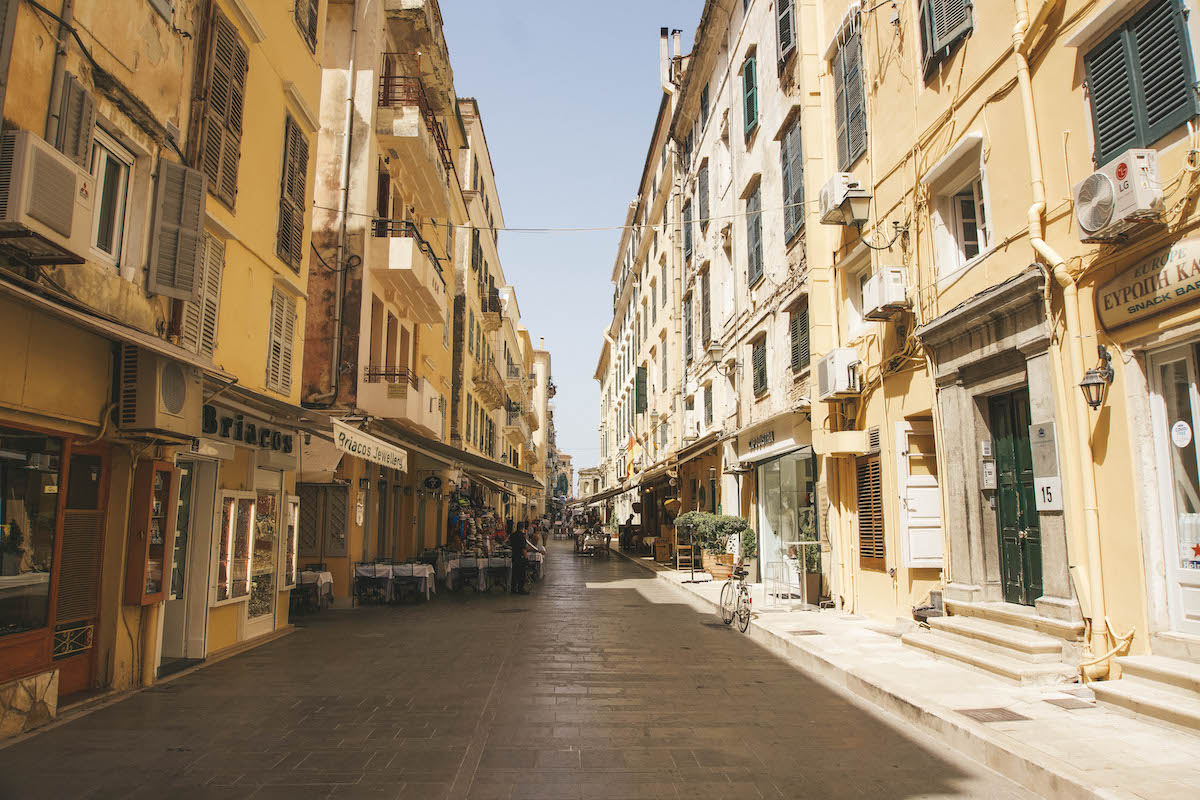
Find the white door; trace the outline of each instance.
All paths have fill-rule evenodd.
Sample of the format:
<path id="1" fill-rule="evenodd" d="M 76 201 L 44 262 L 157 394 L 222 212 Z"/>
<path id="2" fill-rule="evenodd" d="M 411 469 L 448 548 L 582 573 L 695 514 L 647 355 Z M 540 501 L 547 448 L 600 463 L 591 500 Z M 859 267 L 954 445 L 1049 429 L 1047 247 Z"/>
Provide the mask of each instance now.
<path id="1" fill-rule="evenodd" d="M 1169 478 L 1159 482 L 1167 576 L 1168 608 L 1172 629 L 1182 633 L 1200 635 L 1200 465 L 1195 438 L 1199 423 L 1200 397 L 1197 386 L 1196 346 L 1186 346 L 1156 354 L 1151 360 L 1152 412 L 1160 476 Z"/>
<path id="2" fill-rule="evenodd" d="M 931 423 L 897 422 L 896 427 L 898 482 L 900 489 L 900 518 L 904 565 L 911 568 L 942 568 L 944 541 L 934 431 Z"/>

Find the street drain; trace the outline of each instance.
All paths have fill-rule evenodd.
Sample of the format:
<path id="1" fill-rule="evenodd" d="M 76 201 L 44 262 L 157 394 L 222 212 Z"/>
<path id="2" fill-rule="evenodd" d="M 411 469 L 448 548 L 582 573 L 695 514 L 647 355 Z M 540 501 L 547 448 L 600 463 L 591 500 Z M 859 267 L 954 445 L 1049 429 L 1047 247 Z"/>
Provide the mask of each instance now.
<path id="1" fill-rule="evenodd" d="M 988 723 L 1016 721 L 1028 721 L 1032 718 L 1016 713 L 1006 708 L 995 707 L 997 708 L 965 709 L 957 709 L 957 713 L 979 722 Z"/>
<path id="2" fill-rule="evenodd" d="M 823 635 L 823 632 L 817 630 L 805 629 L 803 630 L 796 630 L 788 631 L 788 634 L 792 636 L 808 636 Z"/>
<path id="3" fill-rule="evenodd" d="M 1087 702 L 1073 697 L 1058 698 L 1046 699 L 1045 702 L 1068 710 L 1088 709 L 1097 707 L 1094 703 Z"/>

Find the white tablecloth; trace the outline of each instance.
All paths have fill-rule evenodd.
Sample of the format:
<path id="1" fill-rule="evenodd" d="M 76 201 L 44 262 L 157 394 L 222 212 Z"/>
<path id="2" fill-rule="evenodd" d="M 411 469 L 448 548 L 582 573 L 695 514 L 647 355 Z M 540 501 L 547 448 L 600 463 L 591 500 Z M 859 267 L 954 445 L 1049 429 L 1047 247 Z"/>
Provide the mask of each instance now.
<path id="1" fill-rule="evenodd" d="M 384 564 L 361 564 L 355 566 L 355 576 L 371 578 L 416 578 L 419 592 L 423 594 L 427 601 L 436 589 L 433 578 L 434 574 L 434 568 L 426 564 Z M 392 587 L 389 581 L 386 598 L 390 601 L 392 596 Z"/>
<path id="2" fill-rule="evenodd" d="M 328 591 L 332 592 L 333 577 L 331 571 L 306 571 L 299 572 L 299 581 L 301 585 L 316 584 L 319 591 L 329 587 Z"/>
<path id="3" fill-rule="evenodd" d="M 443 579 L 447 587 L 450 589 L 455 571 L 463 569 L 478 569 L 478 575 L 476 583 L 477 588 L 481 591 L 487 589 L 487 582 L 486 569 L 491 568 L 497 569 L 506 568 L 511 571 L 511 558 L 505 557 L 489 557 L 464 556 L 459 558 L 451 558 L 447 560 L 445 573 Z"/>

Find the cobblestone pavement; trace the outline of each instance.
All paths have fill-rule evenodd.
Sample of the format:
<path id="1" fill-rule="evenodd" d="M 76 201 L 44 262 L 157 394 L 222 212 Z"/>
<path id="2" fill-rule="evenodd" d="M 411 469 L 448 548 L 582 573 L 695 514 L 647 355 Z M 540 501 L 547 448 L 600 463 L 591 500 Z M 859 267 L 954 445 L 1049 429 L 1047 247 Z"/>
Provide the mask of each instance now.
<path id="1" fill-rule="evenodd" d="M 618 557 L 597 561 L 575 558 L 568 544 L 552 541 L 547 578 L 530 597 L 443 593 L 428 605 L 331 611 L 298 622 L 304 629 L 277 641 L 179 678 L 0 750 L 0 799 L 100 798 L 253 800 L 330 798 L 622 800 L 626 798 L 1023 798 L 1032 796 L 997 774 L 861 707 L 692 606 L 650 574 Z"/>

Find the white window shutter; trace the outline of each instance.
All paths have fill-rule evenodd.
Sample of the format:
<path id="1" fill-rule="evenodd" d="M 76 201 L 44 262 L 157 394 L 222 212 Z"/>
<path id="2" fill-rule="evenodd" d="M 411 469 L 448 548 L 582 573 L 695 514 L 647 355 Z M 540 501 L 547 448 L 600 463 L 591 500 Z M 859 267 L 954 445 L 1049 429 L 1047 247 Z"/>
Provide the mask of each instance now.
<path id="1" fill-rule="evenodd" d="M 897 422 L 896 427 L 897 467 L 900 502 L 901 539 L 905 566 L 912 568 L 939 568 L 943 566 L 944 542 L 939 481 L 936 466 L 936 455 L 931 444 L 919 453 L 912 452 L 913 439 L 918 437 L 930 444 L 934 438 L 932 423 L 917 423 Z M 928 458 L 935 467 L 914 475 L 911 468 L 913 456 Z"/>
<path id="2" fill-rule="evenodd" d="M 64 82 L 56 145 L 58 149 L 75 162 L 86 169 L 90 167 L 90 163 L 96 116 L 95 100 L 90 90 L 74 75 L 66 73 Z"/>
<path id="3" fill-rule="evenodd" d="M 281 385 L 282 363 L 282 345 L 286 304 L 284 293 L 280 288 L 275 287 L 272 294 L 266 384 L 268 388 L 279 389 Z"/>
<path id="4" fill-rule="evenodd" d="M 292 374 L 295 329 L 297 317 L 297 303 L 294 297 L 286 295 L 284 307 L 283 332 L 281 355 L 281 390 L 286 393 L 290 392 L 292 383 L 293 373 Z"/>
<path id="5" fill-rule="evenodd" d="M 225 253 L 225 244 L 223 240 L 210 236 L 206 236 L 204 275 L 204 282 L 199 306 L 201 310 L 199 334 L 199 354 L 212 358 L 217 340 L 217 334 Z"/>
<path id="6" fill-rule="evenodd" d="M 193 302 L 199 300 L 202 247 L 202 236 L 207 179 L 203 173 L 167 159 L 160 159 L 158 179 L 155 194 L 155 217 L 149 266 L 149 289 L 153 293 Z"/>

